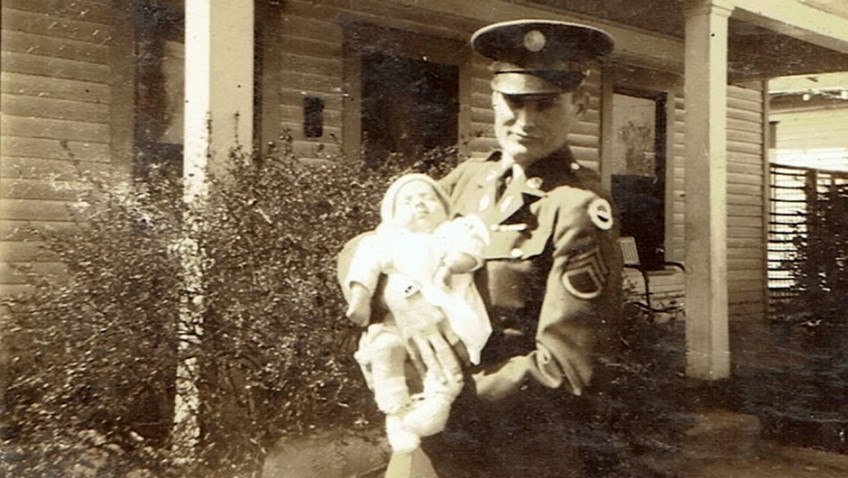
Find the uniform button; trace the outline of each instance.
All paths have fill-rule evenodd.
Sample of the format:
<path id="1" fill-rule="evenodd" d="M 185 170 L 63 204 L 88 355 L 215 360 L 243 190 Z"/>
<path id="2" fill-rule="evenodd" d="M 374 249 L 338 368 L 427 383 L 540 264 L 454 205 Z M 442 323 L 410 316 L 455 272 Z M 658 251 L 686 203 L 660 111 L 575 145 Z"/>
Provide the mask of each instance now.
<path id="1" fill-rule="evenodd" d="M 528 187 L 532 188 L 533 189 L 539 189 L 544 181 L 541 178 L 537 177 L 533 177 L 528 179 L 526 183 Z"/>
<path id="2" fill-rule="evenodd" d="M 522 257 L 523 253 L 523 251 L 519 248 L 515 248 L 511 250 L 510 254 L 513 258 L 517 258 Z"/>
<path id="3" fill-rule="evenodd" d="M 580 164 L 576 162 L 572 162 L 570 165 L 571 170 L 573 171 L 577 171 L 581 168 Z"/>

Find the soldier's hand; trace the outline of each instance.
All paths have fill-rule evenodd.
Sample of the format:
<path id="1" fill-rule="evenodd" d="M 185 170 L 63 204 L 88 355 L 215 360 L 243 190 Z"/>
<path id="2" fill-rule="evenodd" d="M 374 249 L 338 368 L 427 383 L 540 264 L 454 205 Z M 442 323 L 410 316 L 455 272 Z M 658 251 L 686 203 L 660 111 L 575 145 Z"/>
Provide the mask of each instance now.
<path id="1" fill-rule="evenodd" d="M 440 381 L 446 384 L 450 382 L 461 382 L 463 378 L 460 362 L 452 346 L 459 343 L 459 339 L 450 328 L 445 319 L 436 323 L 412 332 L 408 338 L 407 344 L 411 358 L 422 377 L 429 371 Z"/>
<path id="2" fill-rule="evenodd" d="M 518 356 L 511 359 L 498 370 L 491 372 L 481 372 L 475 373 L 472 377 L 475 383 L 476 394 L 483 400 L 488 401 L 499 401 L 520 390 L 524 383 L 527 372 L 527 362 L 528 358 L 524 356 Z"/>

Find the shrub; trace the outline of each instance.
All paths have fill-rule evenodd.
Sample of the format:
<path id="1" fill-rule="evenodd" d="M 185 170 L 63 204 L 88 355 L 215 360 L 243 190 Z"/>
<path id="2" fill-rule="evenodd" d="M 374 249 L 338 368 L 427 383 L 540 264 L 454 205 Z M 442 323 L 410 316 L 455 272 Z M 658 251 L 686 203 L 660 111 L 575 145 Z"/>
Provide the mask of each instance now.
<path id="1" fill-rule="evenodd" d="M 180 204 L 173 195 L 154 194 L 145 184 L 112 183 L 108 177 L 88 177 L 88 187 L 76 203 L 73 212 L 77 227 L 70 231 L 39 233 L 47 249 L 67 266 L 67 278 L 35 278 L 32 293 L 8 302 L 10 315 L 3 341 L 12 347 L 11 383 L 6 393 L 8 413 L 5 421 L 16 444 L 25 445 L 14 458 L 6 461 L 10 476 L 60 476 L 71 470 L 87 447 L 107 452 L 104 458 L 122 456 L 116 473 L 122 471 L 121 466 L 141 466 L 160 458 L 153 445 L 162 443 L 167 431 L 167 398 L 173 383 L 174 330 L 179 293 L 179 263 L 170 245 L 179 238 Z"/>
<path id="2" fill-rule="evenodd" d="M 359 331 L 343 319 L 344 305 L 335 279 L 334 258 L 346 240 L 378 224 L 378 204 L 391 176 L 403 167 L 395 164 L 374 171 L 335 156 L 309 160 L 298 158 L 287 141 L 283 149 L 266 158 L 235 152 L 226 175 L 210 178 L 210 194 L 199 216 L 192 216 L 181 199 L 181 182 L 161 176 L 157 182 L 128 182 L 120 177 L 84 178 L 89 185 L 73 214 L 77 227 L 68 233 L 40 233 L 46 247 L 67 265 L 67 278 L 34 278 L 32 293 L 5 301 L 10 314 L 3 339 L 13 346 L 4 428 L 4 465 L 8 476 L 70 476 L 92 474 L 123 477 L 135 469 L 136 476 L 241 476 L 257 473 L 268 446 L 283 435 L 323 428 L 367 426 L 372 405 L 352 356 Z M 201 433 L 195 461 L 181 464 L 174 460 L 172 437 L 176 366 L 189 357 L 197 359 Z M 194 237 L 201 253 L 202 285 L 197 296 L 203 312 L 202 333 L 194 347 L 180 348 L 177 331 L 181 301 L 192 295 L 183 278 L 181 247 L 189 218 L 197 218 L 201 233 Z M 438 169 L 455 156 L 452 150 L 428 153 L 422 166 Z"/>
<path id="3" fill-rule="evenodd" d="M 776 304 L 776 316 L 772 324 L 779 346 L 789 348 L 787 363 L 779 369 L 763 371 L 763 378 L 749 387 L 751 394 L 764 411 L 764 432 L 777 436 L 785 442 L 845 453 L 848 449 L 844 437 L 848 427 L 848 405 L 843 398 L 848 381 L 848 300 L 848 218 L 848 187 L 844 177 L 834 174 L 828 186 L 822 187 L 822 180 L 808 182 L 806 186 L 806 222 L 794 238 L 795 254 L 783 264 L 794 281 L 793 296 Z"/>
<path id="4" fill-rule="evenodd" d="M 794 257 L 785 264 L 795 282 L 795 294 L 793 299 L 781 304 L 780 315 L 791 323 L 805 327 L 811 335 L 812 345 L 818 348 L 841 348 L 839 344 L 848 329 L 848 303 L 844 300 L 848 293 L 848 184 L 834 185 L 826 189 L 809 190 L 813 185 L 807 185 L 809 199 L 806 232 L 797 234 L 794 241 L 796 253 Z"/>

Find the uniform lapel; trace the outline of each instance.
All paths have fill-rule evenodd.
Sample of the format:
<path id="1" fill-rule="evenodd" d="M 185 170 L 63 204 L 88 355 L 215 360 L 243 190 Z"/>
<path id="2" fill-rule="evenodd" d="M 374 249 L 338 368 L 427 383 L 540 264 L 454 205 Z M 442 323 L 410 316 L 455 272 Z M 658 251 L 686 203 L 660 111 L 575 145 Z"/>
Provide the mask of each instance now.
<path id="1" fill-rule="evenodd" d="M 573 175 L 570 166 L 573 161 L 569 150 L 565 148 L 531 165 L 525 172 L 524 177 L 512 181 L 506 189 L 500 201 L 495 201 L 498 177 L 503 171 L 503 160 L 491 158 L 484 173 L 478 176 L 477 183 L 477 193 L 473 199 L 477 204 L 468 204 L 468 211 L 475 211 L 487 224 L 501 224 L 518 211 L 529 201 L 545 196 L 546 192 L 555 187 L 569 182 L 569 177 Z"/>
<path id="2" fill-rule="evenodd" d="M 502 197 L 495 207 L 494 218 L 494 223 L 500 223 L 506 220 L 521 208 L 524 204 L 524 198 L 522 192 L 524 190 L 526 179 L 522 178 L 511 182 L 507 187 Z"/>
<path id="3" fill-rule="evenodd" d="M 493 161 L 487 171 L 479 177 L 477 185 L 478 189 L 476 209 L 481 217 L 486 223 L 495 224 L 499 222 L 498 204 L 496 200 L 497 184 L 499 176 L 503 173 L 503 164 L 501 159 L 497 161 Z M 508 193 L 509 187 L 504 193 L 504 199 Z"/>

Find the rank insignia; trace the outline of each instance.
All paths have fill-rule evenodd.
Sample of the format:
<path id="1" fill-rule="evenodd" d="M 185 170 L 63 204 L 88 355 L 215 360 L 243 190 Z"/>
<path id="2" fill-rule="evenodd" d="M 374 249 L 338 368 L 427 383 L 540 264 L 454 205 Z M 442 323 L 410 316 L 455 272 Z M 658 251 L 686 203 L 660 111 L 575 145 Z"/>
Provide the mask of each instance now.
<path id="1" fill-rule="evenodd" d="M 597 246 L 587 251 L 577 254 L 568 259 L 562 278 L 563 285 L 568 292 L 578 298 L 586 300 L 592 299 L 600 295 L 606 283 L 606 278 L 609 271 Z"/>

